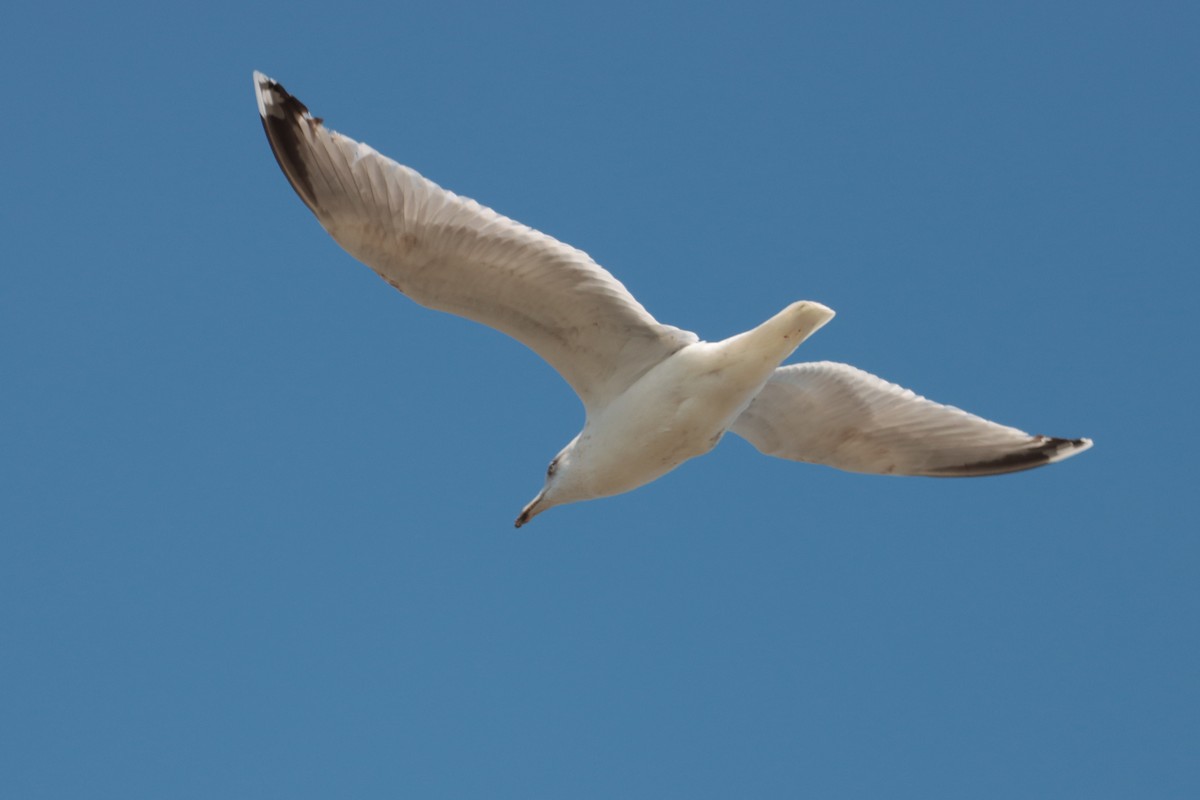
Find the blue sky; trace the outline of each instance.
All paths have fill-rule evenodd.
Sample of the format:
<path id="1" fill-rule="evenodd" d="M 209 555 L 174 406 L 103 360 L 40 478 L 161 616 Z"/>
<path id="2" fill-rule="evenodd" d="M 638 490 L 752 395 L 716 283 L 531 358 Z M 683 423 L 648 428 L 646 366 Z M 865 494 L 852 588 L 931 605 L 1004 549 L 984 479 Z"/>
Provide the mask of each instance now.
<path id="1" fill-rule="evenodd" d="M 1195 6 L 1186 3 L 498 4 L 303 3 L 58 6 L 17 2 L 0 32 L 8 154 L 0 163 L 5 274 L 0 306 L 0 792 L 5 797 L 1195 797 L 1200 791 L 1200 602 L 1195 481 L 1200 106 Z M 250 81 L 253 68 L 274 76 L 331 124 L 445 185 L 591 253 L 661 319 L 715 340 L 752 326 L 797 298 L 819 300 L 839 312 L 794 358 L 844 360 L 937 399 L 1034 432 L 1095 438 L 1095 450 L 1061 465 L 1014 476 L 962 481 L 874 478 L 765 458 L 736 438 L 634 494 L 554 509 L 518 532 L 510 524 L 583 418 L 572 392 L 534 355 L 489 329 L 415 306 L 337 248 L 286 185 L 260 131 Z"/>

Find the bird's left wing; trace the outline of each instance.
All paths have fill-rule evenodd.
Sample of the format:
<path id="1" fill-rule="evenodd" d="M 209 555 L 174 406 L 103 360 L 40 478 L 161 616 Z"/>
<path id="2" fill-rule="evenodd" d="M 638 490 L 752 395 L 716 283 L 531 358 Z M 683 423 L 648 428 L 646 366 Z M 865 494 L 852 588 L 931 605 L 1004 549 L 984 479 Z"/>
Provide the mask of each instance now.
<path id="1" fill-rule="evenodd" d="M 340 245 L 415 302 L 484 323 L 517 339 L 539 354 L 568 381 L 589 409 L 605 405 L 654 365 L 698 338 L 694 334 L 658 323 L 621 283 L 583 252 L 444 189 L 371 148 L 327 128 L 277 82 L 256 71 L 254 81 L 262 123 L 276 159 L 298 195 Z"/>
<path id="2" fill-rule="evenodd" d="M 729 430 L 750 441 L 762 453 L 786 459 L 823 464 L 853 472 L 944 477 L 981 476 L 1026 470 L 1062 460 L 1092 447 L 1090 439 L 1064 439 L 1031 434 L 989 421 L 956 408 L 939 404 L 849 365 L 829 361 L 781 366 Z"/>

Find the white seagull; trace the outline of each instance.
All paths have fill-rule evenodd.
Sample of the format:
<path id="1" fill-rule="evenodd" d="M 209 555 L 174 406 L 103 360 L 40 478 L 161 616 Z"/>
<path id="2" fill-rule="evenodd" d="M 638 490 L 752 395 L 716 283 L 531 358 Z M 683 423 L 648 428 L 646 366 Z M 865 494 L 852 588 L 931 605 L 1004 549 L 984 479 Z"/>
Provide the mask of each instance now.
<path id="1" fill-rule="evenodd" d="M 849 365 L 827 362 L 779 365 L 806 339 L 835 315 L 819 302 L 797 301 L 752 330 L 715 343 L 701 341 L 694 333 L 659 323 L 623 285 L 585 253 L 442 188 L 369 147 L 329 129 L 275 80 L 253 73 L 261 121 L 277 161 L 293 188 L 331 236 L 347 251 L 416 303 L 478 321 L 516 338 L 551 364 L 579 395 L 587 411 L 584 429 L 550 461 L 543 488 L 514 521 L 517 528 L 553 506 L 623 493 L 653 481 L 688 460 L 710 451 L 728 430 L 744 438 L 764 454 L 864 473 L 934 476 L 981 476 L 1026 470 L 1065 459 L 1091 447 L 1091 440 L 1034 436 L 931 401 Z"/>

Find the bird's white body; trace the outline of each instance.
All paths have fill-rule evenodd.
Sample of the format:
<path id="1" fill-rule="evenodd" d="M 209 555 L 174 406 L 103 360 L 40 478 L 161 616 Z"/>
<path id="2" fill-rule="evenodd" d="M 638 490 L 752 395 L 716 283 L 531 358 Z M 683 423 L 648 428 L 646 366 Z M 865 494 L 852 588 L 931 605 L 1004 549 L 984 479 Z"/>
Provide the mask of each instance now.
<path id="1" fill-rule="evenodd" d="M 583 430 L 556 459 L 554 479 L 522 512 L 518 525 L 554 505 L 624 493 L 653 481 L 687 461 L 712 450 L 781 364 L 802 341 L 835 316 L 833 311 L 818 303 L 801 301 L 792 304 L 757 328 L 719 342 L 697 342 L 686 346 L 653 367 L 608 405 L 588 418 Z"/>
<path id="2" fill-rule="evenodd" d="M 868 473 L 940 476 L 988 475 L 1028 469 L 1061 460 L 1091 447 L 1091 440 L 1034 436 L 928 400 L 848 365 L 824 362 L 780 365 L 804 339 L 832 318 L 834 312 L 817 302 L 796 302 L 752 330 L 716 343 L 701 342 L 695 334 L 658 322 L 619 281 L 582 252 L 440 187 L 367 146 L 331 130 L 272 79 L 255 72 L 257 107 L 274 155 L 295 191 L 337 242 L 415 302 L 490 325 L 527 345 L 553 366 L 579 395 L 588 413 L 585 428 L 552 460 L 543 489 L 518 517 L 517 526 L 555 505 L 623 493 L 652 481 L 690 459 L 710 451 L 728 430 L 746 439 L 765 454 Z"/>

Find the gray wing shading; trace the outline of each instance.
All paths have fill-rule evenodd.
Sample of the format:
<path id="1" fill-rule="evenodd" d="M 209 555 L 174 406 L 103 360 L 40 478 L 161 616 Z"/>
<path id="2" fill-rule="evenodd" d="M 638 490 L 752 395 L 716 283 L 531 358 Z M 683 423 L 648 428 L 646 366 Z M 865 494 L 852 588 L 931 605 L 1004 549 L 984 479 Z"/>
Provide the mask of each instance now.
<path id="1" fill-rule="evenodd" d="M 471 319 L 506 333 L 534 350 L 565 378 L 589 409 L 605 405 L 654 365 L 698 338 L 694 334 L 658 323 L 616 279 L 582 252 L 440 187 L 367 146 L 331 130 L 273 80 L 256 71 L 254 81 L 262 123 L 276 159 L 298 195 L 341 246 L 418 304 Z"/>
<path id="2" fill-rule="evenodd" d="M 750 441 L 762 453 L 786 459 L 823 464 L 853 472 L 944 477 L 984 476 L 1030 469 L 1065 459 L 1092 446 L 1090 439 L 1064 439 L 1029 434 L 932 401 L 852 366 L 829 362 L 794 364 L 780 368 L 729 430 Z"/>

